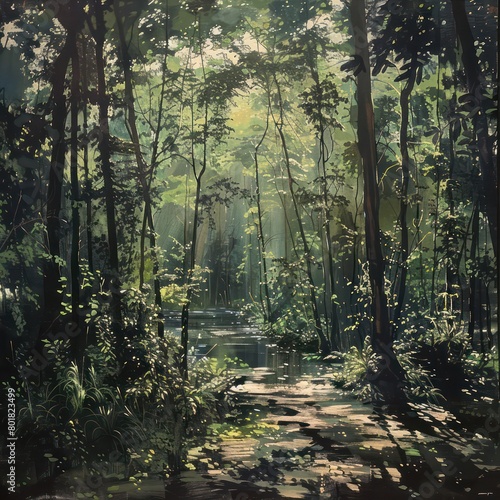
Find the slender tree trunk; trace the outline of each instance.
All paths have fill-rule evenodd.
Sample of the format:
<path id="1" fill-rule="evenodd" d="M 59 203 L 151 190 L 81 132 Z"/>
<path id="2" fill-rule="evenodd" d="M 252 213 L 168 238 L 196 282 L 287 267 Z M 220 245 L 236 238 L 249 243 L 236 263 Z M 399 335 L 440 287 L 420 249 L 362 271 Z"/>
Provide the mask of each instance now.
<path id="1" fill-rule="evenodd" d="M 201 161 L 201 168 L 198 173 L 196 166 L 196 158 L 193 139 L 191 142 L 191 165 L 196 182 L 196 186 L 194 212 L 190 246 L 189 263 L 186 279 L 187 285 L 186 298 L 183 305 L 181 313 L 181 345 L 182 349 L 181 372 L 184 378 L 188 379 L 188 355 L 189 333 L 189 318 L 190 308 L 194 290 L 193 287 L 193 281 L 196 263 L 196 251 L 198 235 L 199 214 L 201 194 L 202 180 L 206 170 L 208 158 L 208 127 L 209 115 L 208 102 L 204 103 L 202 145 L 203 150 Z M 206 82 L 206 78 L 203 53 L 202 45 L 200 40 L 200 54 L 203 76 L 203 81 Z M 194 96 L 192 96 L 191 123 L 191 130 L 195 131 L 194 110 Z"/>
<path id="2" fill-rule="evenodd" d="M 470 279 L 469 290 L 469 318 L 468 331 L 471 344 L 474 347 L 474 337 L 477 321 L 477 312 L 478 278 L 474 274 Z M 471 240 L 470 259 L 473 263 L 476 259 L 476 253 L 478 249 L 479 225 L 479 210 L 477 206 L 474 206 L 473 209 L 471 229 Z"/>
<path id="3" fill-rule="evenodd" d="M 408 268 L 409 242 L 409 234 L 407 218 L 408 206 L 408 194 L 410 174 L 410 165 L 411 167 L 408 145 L 409 111 L 410 97 L 414 87 L 416 78 L 416 69 L 414 68 L 411 72 L 409 77 L 400 95 L 401 117 L 400 133 L 401 169 L 401 183 L 400 206 L 399 223 L 401 230 L 401 239 L 400 268 L 398 288 L 395 310 L 394 310 L 392 330 L 393 332 L 393 339 L 395 339 L 399 325 L 406 292 L 406 284 Z"/>
<path id="4" fill-rule="evenodd" d="M 149 172 L 148 187 L 148 192 L 151 192 L 151 188 L 158 164 L 160 153 L 159 147 L 160 141 L 160 135 L 163 128 L 163 121 L 165 98 L 166 82 L 168 69 L 167 62 L 169 54 L 169 2 L 165 1 L 165 49 L 162 64 L 162 80 L 160 90 L 160 97 L 158 105 L 158 114 L 156 128 L 154 131 L 154 138 L 152 147 L 151 162 L 151 167 Z M 155 300 L 155 304 L 158 310 L 158 336 L 163 339 L 165 330 L 161 290 L 161 286 L 159 274 L 160 268 L 160 263 L 158 255 L 155 250 L 153 257 L 154 292 Z M 151 229 L 150 236 L 150 244 L 151 248 L 156 248 L 156 234 L 154 230 L 153 212 L 151 209 L 147 215 Z M 173 139 L 170 144 L 173 145 Z"/>
<path id="5" fill-rule="evenodd" d="M 87 99 L 85 99 L 83 106 L 83 132 L 84 136 L 83 153 L 83 167 L 85 179 L 86 218 L 87 255 L 88 264 L 90 272 L 93 272 L 93 255 L 92 206 L 91 183 L 89 168 L 89 151 L 87 135 L 88 137 L 88 118 Z M 82 52 L 83 56 L 82 75 L 82 84 L 84 93 L 88 93 L 87 60 L 87 48 L 85 35 L 82 38 Z"/>
<path id="6" fill-rule="evenodd" d="M 143 229 L 141 232 L 141 245 L 140 266 L 139 275 L 141 289 L 144 284 L 145 256 L 145 244 L 144 244 L 146 229 L 150 231 L 155 230 L 149 225 L 152 220 L 149 215 L 151 211 L 151 199 L 147 181 L 148 167 L 144 159 L 141 149 L 139 134 L 137 127 L 137 121 L 135 109 L 135 100 L 133 90 L 133 77 L 131 67 L 132 61 L 129 53 L 127 40 L 119 6 L 119 0 L 114 0 L 114 6 L 115 16 L 119 37 L 119 52 L 121 55 L 121 64 L 123 69 L 125 88 L 124 97 L 125 95 L 126 126 L 132 143 L 137 166 L 138 177 L 143 196 L 144 204 L 144 218 Z"/>
<path id="7" fill-rule="evenodd" d="M 254 156 L 256 193 L 257 217 L 257 238 L 259 246 L 259 253 L 261 264 L 259 267 L 261 274 L 259 285 L 259 295 L 261 304 L 264 314 L 264 322 L 271 320 L 273 314 L 271 304 L 268 281 L 267 261 L 266 252 L 266 246 L 263 229 L 263 217 L 261 201 L 259 162 L 259 150 L 267 134 L 269 126 L 269 117 L 270 111 L 268 106 L 266 120 L 266 126 L 263 134 L 255 149 Z M 264 292 L 262 295 L 262 289 Z"/>
<path id="8" fill-rule="evenodd" d="M 359 285 L 359 280 L 361 272 L 360 264 L 361 260 L 358 257 L 358 253 L 361 253 L 359 247 L 361 243 L 361 233 L 358 224 L 359 207 L 360 207 L 359 197 L 361 189 L 360 188 L 360 181 L 362 174 L 362 169 L 358 167 L 357 172 L 355 193 L 354 197 L 355 207 L 355 211 L 353 219 L 352 238 L 352 250 L 351 283 L 351 291 L 349 297 L 351 312 L 355 317 L 359 317 L 360 313 L 360 308 L 358 299 L 358 294 L 354 293 L 355 288 Z M 359 344 L 359 348 L 362 348 L 364 344 L 364 336 L 361 330 L 361 326 L 357 328 Z"/>
<path id="9" fill-rule="evenodd" d="M 189 267 L 187 273 L 187 285 L 186 298 L 181 311 L 181 343 L 183 356 L 181 366 L 183 375 L 186 379 L 188 376 L 188 354 L 189 332 L 189 315 L 191 303 L 193 295 L 193 281 L 196 262 L 196 251 L 198 235 L 199 214 L 202 179 L 206 166 L 206 136 L 204 142 L 204 162 L 201 170 L 196 177 L 196 185 L 195 202 L 192 233 L 191 236 L 191 244 L 189 262 Z"/>
<path id="10" fill-rule="evenodd" d="M 111 293 L 110 310 L 112 326 L 119 352 L 123 346 L 122 317 L 122 308 L 120 292 L 119 263 L 115 200 L 116 197 L 111 157 L 109 121 L 108 115 L 109 103 L 109 97 L 106 92 L 104 45 L 106 29 L 103 7 L 101 0 L 93 0 L 93 7 L 96 23 L 95 30 L 91 25 L 91 29 L 95 42 L 95 56 L 97 80 L 97 96 L 99 112 L 99 137 L 98 148 L 100 155 L 100 165 L 103 177 L 106 213 L 106 220 L 108 244 L 109 268 L 109 276 L 107 280 L 107 286 Z"/>
<path id="11" fill-rule="evenodd" d="M 324 262 L 324 273 L 326 284 L 326 301 L 328 305 L 331 326 L 330 341 L 331 349 L 335 351 L 339 350 L 340 337 L 339 318 L 339 313 L 335 295 L 336 295 L 335 276 L 334 271 L 333 260 L 332 237 L 330 227 L 331 212 L 328 208 L 325 210 L 323 223 L 324 227 L 324 241 L 326 249 L 326 262 Z M 323 203 L 328 203 L 328 197 L 325 186 L 323 194 Z M 326 171 L 324 170 L 325 180 L 326 178 Z"/>
<path id="12" fill-rule="evenodd" d="M 76 40 L 73 47 L 72 62 L 71 101 L 70 173 L 71 183 L 72 217 L 71 265 L 71 311 L 72 321 L 80 332 L 72 341 L 73 356 L 80 370 L 83 366 L 83 359 L 86 342 L 84 333 L 81 328 L 80 303 L 80 197 L 78 169 L 78 158 L 79 142 L 78 137 L 79 133 L 78 122 L 79 109 L 81 100 L 80 95 L 80 62 L 78 52 L 78 48 Z"/>
<path id="13" fill-rule="evenodd" d="M 454 146 L 453 127 L 449 126 L 449 164 L 448 177 L 446 185 L 445 194 L 451 221 L 453 221 L 455 217 L 455 207 L 453 195 L 453 183 L 455 172 L 455 153 Z M 458 249 L 453 247 L 446 249 L 449 254 L 446 266 L 446 291 L 450 299 L 454 295 L 454 287 L 459 279 L 458 272 L 460 261 L 460 255 L 456 255 Z M 451 306 L 454 303 L 450 300 Z M 454 309 L 452 306 L 450 312 Z"/>
<path id="14" fill-rule="evenodd" d="M 436 174 L 436 180 L 435 184 L 436 186 L 435 209 L 434 219 L 433 236 L 433 252 L 432 257 L 433 261 L 431 277 L 430 309 L 430 313 L 434 314 L 436 310 L 436 280 L 438 268 L 438 220 L 440 215 L 439 208 L 439 201 L 441 194 L 441 179 L 440 166 L 439 164 L 435 166 Z"/>
<path id="15" fill-rule="evenodd" d="M 60 250 L 61 234 L 60 213 L 61 209 L 63 180 L 66 148 L 65 129 L 66 115 L 65 79 L 76 38 L 76 32 L 68 32 L 64 46 L 54 63 L 51 81 L 52 85 L 52 94 L 51 98 L 52 110 L 52 121 L 51 126 L 53 133 L 53 141 L 48 184 L 47 201 L 46 224 L 48 245 L 50 257 L 44 264 L 43 289 L 44 308 L 36 348 L 41 349 L 43 340 L 47 339 L 49 334 L 57 328 L 61 311 L 62 296 L 60 286 L 60 270 L 58 261 L 61 256 Z"/>
<path id="16" fill-rule="evenodd" d="M 497 175 L 495 157 L 493 153 L 493 139 L 489 136 L 485 105 L 485 101 L 482 90 L 482 78 L 474 39 L 468 19 L 465 6 L 465 0 L 451 0 L 452 9 L 457 33 L 460 43 L 462 54 L 462 60 L 472 105 L 481 108 L 473 115 L 473 122 L 476 135 L 483 191 L 485 202 L 485 210 L 488 220 L 494 255 L 498 257 L 498 222 Z"/>
<path id="17" fill-rule="evenodd" d="M 154 168 L 152 164 L 149 168 L 145 161 L 141 150 L 139 133 L 137 127 L 137 121 L 134 102 L 133 85 L 133 77 L 131 67 L 131 60 L 122 19 L 120 13 L 119 2 L 115 0 L 114 4 L 115 14 L 118 30 L 120 45 L 121 61 L 124 73 L 125 89 L 126 121 L 127 128 L 131 139 L 137 164 L 139 181 L 142 189 L 144 204 L 143 224 L 140 239 L 140 251 L 141 249 L 139 274 L 140 280 L 140 288 L 142 288 L 144 281 L 145 257 L 145 238 L 146 230 L 148 231 L 153 262 L 155 304 L 159 307 L 160 314 L 162 305 L 160 285 L 158 277 L 159 266 L 158 259 L 156 252 L 156 242 L 152 209 L 152 203 L 150 187 L 150 182 L 148 182 L 148 172 Z M 160 337 L 163 337 L 164 331 L 163 321 L 159 318 L 158 332 Z M 159 140 L 158 136 L 156 136 L 155 143 Z M 153 153 L 153 159 L 156 159 Z"/>
<path id="18" fill-rule="evenodd" d="M 279 136 L 284 156 L 286 170 L 287 174 L 289 191 L 291 196 L 292 204 L 298 225 L 304 253 L 304 257 L 306 265 L 306 272 L 308 280 L 310 303 L 312 310 L 315 327 L 315 331 L 318 338 L 320 351 L 323 355 L 327 355 L 332 351 L 328 340 L 323 331 L 320 315 L 318 308 L 315 286 L 312 273 L 311 258 L 311 250 L 305 232 L 299 209 L 294 186 L 295 181 L 292 174 L 288 149 L 285 135 L 283 131 L 283 104 L 280 87 L 275 74 L 273 76 L 277 88 L 279 111 L 279 119 L 272 115 L 274 124 Z"/>
<path id="19" fill-rule="evenodd" d="M 417 245 L 419 252 L 419 280 L 420 284 L 418 292 L 418 299 L 419 306 L 427 310 L 429 306 L 426 281 L 424 273 L 424 263 L 422 245 L 421 218 L 421 206 L 420 185 L 418 167 L 415 165 L 414 173 L 416 186 L 416 196 L 415 219 L 415 234 Z"/>
<path id="20" fill-rule="evenodd" d="M 492 317 L 491 302 L 490 297 L 489 286 L 487 282 L 484 283 L 485 289 L 485 294 L 486 316 L 486 328 L 487 344 L 490 353 L 494 344 L 493 340 L 492 327 Z"/>
<path id="21" fill-rule="evenodd" d="M 356 55 L 360 57 L 364 66 L 357 77 L 358 129 L 358 143 L 363 165 L 365 226 L 366 249 L 369 268 L 369 277 L 372 294 L 372 310 L 373 326 L 371 338 L 372 347 L 379 357 L 379 364 L 374 372 L 369 375 L 370 381 L 381 402 L 388 404 L 399 404 L 405 400 L 401 382 L 404 377 L 404 373 L 392 349 L 392 338 L 387 301 L 384 286 L 384 258 L 382 253 L 379 222 L 379 195 L 377 175 L 377 160 L 373 106 L 371 94 L 371 81 L 366 22 L 365 0 L 351 0 L 350 13 L 353 30 Z"/>
<path id="22" fill-rule="evenodd" d="M 325 304 L 326 316 L 329 320 L 331 328 L 330 337 L 331 350 L 339 350 L 340 334 L 338 312 L 338 308 L 334 298 L 336 289 L 333 263 L 334 259 L 332 247 L 332 240 L 330 224 L 331 220 L 331 213 L 327 179 L 327 164 L 329 155 L 327 151 L 326 138 L 326 127 L 323 109 L 323 98 L 322 87 L 317 68 L 317 54 L 309 42 L 307 45 L 308 56 L 307 60 L 311 76 L 314 82 L 317 93 L 317 102 L 319 119 L 317 136 L 319 143 L 319 149 L 318 168 L 321 179 L 320 186 L 320 194 L 322 198 L 322 239 L 326 252 L 326 258 L 323 259 L 323 268 L 325 284 L 325 296 L 324 300 Z"/>

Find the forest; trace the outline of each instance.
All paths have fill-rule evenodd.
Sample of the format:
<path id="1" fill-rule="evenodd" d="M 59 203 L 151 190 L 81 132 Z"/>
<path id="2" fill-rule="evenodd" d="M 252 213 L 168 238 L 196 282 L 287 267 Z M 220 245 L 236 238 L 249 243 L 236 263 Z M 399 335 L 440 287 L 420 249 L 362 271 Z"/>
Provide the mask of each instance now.
<path id="1" fill-rule="evenodd" d="M 498 2 L 489 0 L 0 0 L 0 337 L 2 498 L 197 499 L 475 498 L 500 495 L 500 394 L 498 320 Z"/>

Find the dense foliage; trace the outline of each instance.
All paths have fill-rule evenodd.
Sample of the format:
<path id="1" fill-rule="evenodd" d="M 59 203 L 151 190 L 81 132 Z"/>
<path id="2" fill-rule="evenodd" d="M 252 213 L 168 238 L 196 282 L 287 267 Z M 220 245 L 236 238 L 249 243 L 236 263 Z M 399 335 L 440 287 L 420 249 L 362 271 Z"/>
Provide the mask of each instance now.
<path id="1" fill-rule="evenodd" d="M 343 360 L 343 369 L 334 382 L 358 389 L 376 403 L 396 405 L 407 399 L 460 400 L 472 385 L 475 391 L 491 390 L 498 378 L 497 157 L 497 3 L 480 0 L 421 1 L 225 0 L 34 0 L 0 1 L 0 123 L 0 218 L 1 366 L 3 379 L 17 390 L 22 439 L 41 450 L 39 460 L 52 472 L 85 464 L 91 471 L 113 461 L 116 475 L 180 471 L 188 449 L 230 410 L 224 392 L 234 380 L 228 367 L 189 357 L 191 308 L 221 306 L 245 310 L 277 345 Z M 181 338 L 165 329 L 165 313 L 180 310 Z"/>

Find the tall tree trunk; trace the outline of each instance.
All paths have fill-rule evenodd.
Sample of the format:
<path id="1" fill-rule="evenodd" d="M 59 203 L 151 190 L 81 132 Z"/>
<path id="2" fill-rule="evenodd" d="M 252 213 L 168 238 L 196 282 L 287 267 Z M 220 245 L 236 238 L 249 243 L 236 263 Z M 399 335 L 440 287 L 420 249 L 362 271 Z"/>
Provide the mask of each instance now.
<path id="1" fill-rule="evenodd" d="M 408 194 L 410 174 L 410 160 L 408 146 L 409 111 L 410 97 L 414 87 L 416 78 L 416 66 L 411 71 L 400 96 L 401 117 L 400 134 L 401 168 L 401 185 L 399 222 L 401 231 L 400 254 L 400 270 L 397 296 L 397 300 L 393 316 L 393 339 L 395 339 L 399 325 L 406 292 L 406 283 L 408 268 L 409 242 L 409 234 L 407 218 L 408 206 Z"/>
<path id="2" fill-rule="evenodd" d="M 47 201 L 46 224 L 48 245 L 50 257 L 44 264 L 43 289 L 44 308 L 36 348 L 41 349 L 43 342 L 58 326 L 61 309 L 62 296 L 60 286 L 60 270 L 58 261 L 61 255 L 60 251 L 61 231 L 60 217 L 66 146 L 65 132 L 66 112 L 65 81 L 66 75 L 76 39 L 76 32 L 68 31 L 65 43 L 53 65 L 51 81 L 52 85 L 51 103 L 52 107 L 52 120 L 51 124 L 53 139 L 48 185 Z"/>
<path id="3" fill-rule="evenodd" d="M 139 272 L 141 289 L 144 283 L 145 251 L 144 241 L 147 228 L 152 253 L 154 281 L 155 304 L 159 307 L 160 314 L 162 305 L 160 285 L 158 277 L 159 265 L 156 250 L 156 242 L 152 206 L 151 192 L 150 190 L 151 184 L 148 180 L 148 174 L 153 175 L 150 171 L 154 169 L 154 165 L 148 166 L 145 161 L 141 149 L 134 102 L 133 85 L 133 77 L 131 67 L 131 61 L 122 18 L 120 14 L 119 1 L 115 0 L 114 7 L 120 43 L 121 62 L 123 67 L 125 86 L 126 124 L 132 143 L 137 164 L 139 181 L 142 190 L 144 205 L 143 224 L 141 234 L 141 243 L 140 268 Z M 159 317 L 158 335 L 163 338 L 164 332 L 163 321 Z M 155 145 L 159 138 L 157 133 L 155 139 Z M 156 161 L 155 153 L 152 158 Z"/>
<path id="4" fill-rule="evenodd" d="M 141 243 L 140 268 L 139 272 L 140 280 L 140 288 L 144 283 L 145 257 L 145 249 L 144 242 L 146 230 L 152 231 L 150 225 L 151 199 L 147 181 L 148 167 L 144 159 L 141 149 L 139 134 L 137 127 L 137 121 L 135 109 L 135 100 L 133 90 L 133 77 L 131 67 L 132 62 L 128 47 L 123 20 L 121 16 L 119 5 L 119 0 L 114 0 L 114 7 L 116 23 L 118 29 L 119 41 L 119 52 L 121 56 L 121 63 L 123 70 L 125 89 L 124 97 L 125 95 L 126 126 L 133 146 L 134 154 L 136 160 L 139 183 L 142 191 L 144 203 L 144 220 L 143 229 L 141 232 Z"/>
<path id="5" fill-rule="evenodd" d="M 76 40 L 73 47 L 72 62 L 71 103 L 70 173 L 71 185 L 72 217 L 71 266 L 71 311 L 72 321 L 80 333 L 72 340 L 72 345 L 73 357 L 80 370 L 83 366 L 83 362 L 85 346 L 85 335 L 81 328 L 80 301 L 80 197 L 78 169 L 79 132 L 78 125 L 78 118 L 81 99 L 80 98 L 80 63 L 78 51 L 78 46 Z"/>
<path id="6" fill-rule="evenodd" d="M 325 124 L 325 120 L 323 108 L 323 88 L 321 84 L 317 68 L 317 55 L 309 41 L 307 45 L 308 56 L 307 60 L 311 76 L 314 82 L 317 93 L 317 100 L 319 120 L 317 137 L 319 142 L 319 149 L 318 168 L 321 179 L 320 186 L 320 194 L 322 198 L 322 225 L 323 232 L 322 239 L 325 250 L 326 256 L 323 260 L 323 272 L 325 283 L 325 296 L 324 300 L 325 304 L 326 315 L 329 320 L 331 328 L 330 337 L 330 345 L 332 350 L 339 351 L 340 334 L 338 312 L 338 308 L 334 298 L 336 289 L 333 263 L 334 259 L 332 245 L 331 226 L 330 228 L 331 214 L 327 178 L 327 164 L 330 155 L 327 151 L 326 138 L 327 125 Z"/>
<path id="7" fill-rule="evenodd" d="M 89 155 L 88 138 L 88 120 L 87 97 L 83 104 L 83 132 L 84 136 L 83 151 L 83 167 L 85 182 L 86 219 L 87 256 L 89 271 L 93 272 L 94 268 L 93 261 L 93 255 L 92 206 L 91 183 L 89 168 Z M 87 42 L 85 35 L 82 38 L 82 60 L 83 64 L 81 69 L 83 92 L 85 96 L 88 92 Z"/>
<path id="8" fill-rule="evenodd" d="M 158 165 L 160 154 L 159 146 L 160 144 L 160 136 L 163 126 L 162 122 L 164 110 L 166 82 L 168 68 L 167 63 L 169 52 L 169 2 L 165 1 L 165 49 L 162 67 L 162 78 L 160 98 L 158 108 L 158 118 L 154 135 L 153 147 L 151 157 L 151 166 L 149 174 L 148 187 L 149 192 L 151 192 L 151 187 Z M 161 286 L 159 274 L 160 268 L 160 262 L 158 256 L 155 251 L 153 266 L 155 304 L 158 310 L 158 336 L 163 339 L 165 330 L 161 290 Z M 150 238 L 150 244 L 151 248 L 156 248 L 156 234 L 154 230 L 153 215 L 152 211 L 148 214 L 151 229 Z M 170 144 L 174 145 L 174 139 Z"/>
<path id="9" fill-rule="evenodd" d="M 117 344 L 118 350 L 122 350 L 123 344 L 122 317 L 122 308 L 120 292 L 119 263 L 115 200 L 116 195 L 112 169 L 108 112 L 109 106 L 109 97 L 106 92 L 104 45 L 106 29 L 103 6 L 100 0 L 93 0 L 92 4 L 96 22 L 95 30 L 89 21 L 89 25 L 95 42 L 95 56 L 97 80 L 97 96 L 99 112 L 99 138 L 98 147 L 100 155 L 100 165 L 103 177 L 106 213 L 106 220 L 109 262 L 109 275 L 106 284 L 111 293 L 110 310 L 112 328 Z"/>
<path id="10" fill-rule="evenodd" d="M 270 111 L 268 106 L 266 118 L 266 126 L 261 138 L 257 145 L 255 146 L 254 157 L 255 174 L 257 215 L 257 237 L 259 248 L 259 253 L 261 265 L 259 267 L 261 274 L 259 282 L 259 295 L 261 304 L 264 314 L 264 321 L 266 322 L 272 319 L 273 314 L 272 309 L 269 290 L 266 250 L 266 246 L 263 229 L 263 218 L 261 198 L 259 162 L 259 150 L 267 134 L 269 126 L 269 119 Z"/>
<path id="11" fill-rule="evenodd" d="M 191 236 L 191 244 L 189 258 L 189 266 L 187 272 L 187 285 L 186 298 L 181 311 L 181 332 L 182 360 L 181 367 L 184 378 L 188 378 L 188 355 L 189 333 L 189 318 L 190 308 L 193 296 L 193 281 L 196 262 L 196 251 L 198 235 L 199 214 L 202 179 L 203 174 L 205 170 L 205 164 L 196 178 L 196 187 L 195 202 L 193 222 L 193 226 Z"/>
<path id="12" fill-rule="evenodd" d="M 446 267 L 446 291 L 450 302 L 450 312 L 453 312 L 453 302 L 452 297 L 456 289 L 460 279 L 458 271 L 460 267 L 461 253 L 454 245 L 448 245 L 447 251 L 448 257 Z M 449 125 L 449 162 L 448 177 L 445 190 L 445 196 L 450 216 L 451 221 L 455 221 L 455 206 L 453 194 L 453 184 L 455 173 L 455 153 L 453 127 Z M 450 105 L 456 105 L 456 95 L 454 95 Z M 448 242 L 450 240 L 448 235 Z"/>
<path id="13" fill-rule="evenodd" d="M 185 264 L 185 269 L 187 266 L 186 279 L 187 288 L 186 293 L 186 298 L 182 307 L 181 316 L 181 345 L 182 349 L 181 372 L 184 378 L 188 379 L 188 355 L 189 333 L 189 316 L 191 303 L 194 291 L 193 285 L 193 281 L 196 263 L 196 251 L 198 235 L 199 214 L 201 194 L 202 180 L 206 171 L 208 156 L 208 128 L 209 112 L 208 103 L 205 101 L 203 115 L 202 153 L 201 164 L 201 169 L 197 171 L 194 139 L 191 140 L 191 166 L 196 183 L 193 223 L 191 235 L 189 254 L 189 258 Z M 203 81 L 206 82 L 206 77 L 202 44 L 200 39 L 200 57 L 203 75 Z M 194 111 L 194 95 L 191 98 L 191 129 L 194 133 L 195 128 Z M 199 23 L 199 29 L 201 34 L 201 28 Z M 186 250 L 186 257 L 188 253 Z"/>
<path id="14" fill-rule="evenodd" d="M 475 42 L 467 16 L 465 5 L 465 0 L 450 0 L 457 33 L 460 42 L 463 64 L 472 106 L 479 106 L 479 110 L 474 114 L 473 119 L 474 128 L 476 133 L 483 192 L 486 213 L 495 257 L 498 257 L 498 220 L 497 175 L 495 157 L 493 153 L 493 141 L 488 132 L 488 124 L 486 116 L 485 101 L 483 94 L 481 72 L 475 46 Z"/>
<path id="15" fill-rule="evenodd" d="M 480 303 L 478 308 L 477 300 L 478 296 L 479 280 L 477 276 L 474 275 L 470 277 L 469 290 L 469 316 L 468 331 L 471 344 L 474 347 L 474 338 L 478 317 L 480 314 Z M 474 204 L 471 225 L 471 244 L 469 257 L 472 263 L 475 261 L 477 257 L 476 252 L 478 251 L 479 235 L 479 208 Z M 483 351 L 482 346 L 481 347 L 481 351 Z"/>
<path id="16" fill-rule="evenodd" d="M 405 399 L 401 384 L 404 374 L 392 348 L 392 338 L 387 301 L 384 286 L 384 258 L 382 253 L 379 222 L 379 197 L 377 167 L 377 160 L 373 106 L 371 94 L 371 80 L 366 21 L 365 4 L 364 0 L 352 0 L 350 4 L 350 15 L 354 36 L 355 52 L 362 62 L 363 66 L 357 77 L 358 129 L 358 143 L 363 165 L 365 228 L 366 247 L 372 296 L 372 311 L 373 325 L 371 339 L 372 346 L 378 357 L 378 367 L 368 376 L 378 400 L 387 404 L 401 404 Z"/>
<path id="17" fill-rule="evenodd" d="M 435 184 L 436 188 L 435 205 L 433 232 L 433 247 L 432 260 L 433 260 L 431 277 L 430 304 L 429 310 L 431 314 L 434 314 L 436 310 L 436 280 L 438 272 L 438 222 L 440 214 L 439 207 L 439 201 L 441 194 L 441 179 L 440 164 L 435 165 L 436 179 Z"/>

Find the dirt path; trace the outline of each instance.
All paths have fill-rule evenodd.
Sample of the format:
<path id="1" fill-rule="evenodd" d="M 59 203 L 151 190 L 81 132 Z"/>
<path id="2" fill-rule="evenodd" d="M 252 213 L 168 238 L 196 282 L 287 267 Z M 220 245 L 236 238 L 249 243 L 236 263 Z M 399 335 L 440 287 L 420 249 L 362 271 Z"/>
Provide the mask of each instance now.
<path id="1" fill-rule="evenodd" d="M 214 465 L 209 460 L 204 474 L 195 473 L 167 486 L 167 498 L 239 499 L 267 499 L 402 498 L 500 498 L 500 456 L 491 439 L 464 432 L 461 423 L 450 413 L 441 408 L 428 405 L 412 405 L 411 410 L 400 416 L 383 416 L 332 387 L 329 377 L 321 374 L 304 376 L 294 385 L 270 385 L 265 383 L 266 371 L 256 370 L 243 385 L 233 389 L 239 405 L 248 416 L 268 426 L 268 431 L 257 437 L 223 437 L 212 452 L 218 461 Z M 193 489 L 193 480 L 199 485 Z"/>

